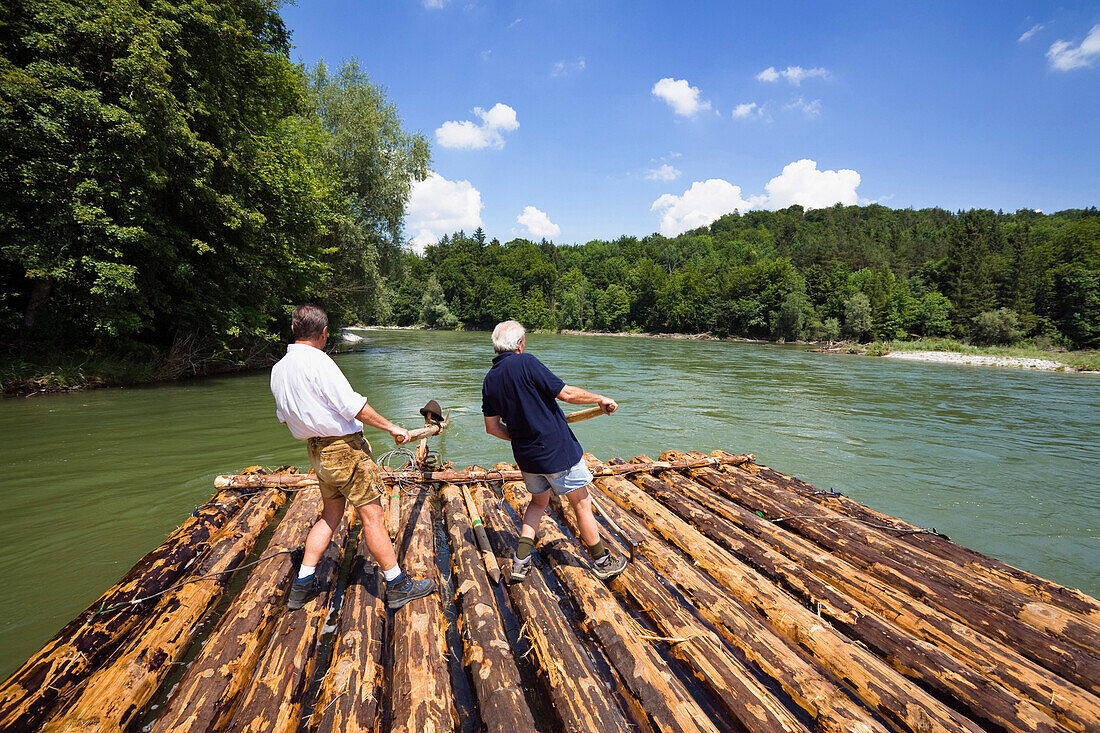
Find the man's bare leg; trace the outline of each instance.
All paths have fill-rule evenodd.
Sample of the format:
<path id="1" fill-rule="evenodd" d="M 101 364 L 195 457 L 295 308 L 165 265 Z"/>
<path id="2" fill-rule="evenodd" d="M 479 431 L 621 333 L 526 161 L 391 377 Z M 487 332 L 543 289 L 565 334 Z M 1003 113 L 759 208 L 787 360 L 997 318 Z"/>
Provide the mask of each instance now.
<path id="1" fill-rule="evenodd" d="M 357 512 L 362 523 L 362 536 L 372 557 L 384 573 L 391 571 L 397 566 L 396 554 L 392 543 L 384 525 L 384 518 L 385 512 L 379 499 L 357 507 Z"/>
<path id="2" fill-rule="evenodd" d="M 316 567 L 331 541 L 332 536 L 342 519 L 346 505 L 346 499 L 341 496 L 333 499 L 324 499 L 320 518 L 311 529 L 306 540 L 302 565 L 307 568 Z"/>
<path id="3" fill-rule="evenodd" d="M 523 524 L 521 530 L 521 537 L 532 539 L 536 536 L 537 528 L 548 505 L 551 491 L 547 490 L 539 494 L 532 495 L 523 517 Z"/>
<path id="4" fill-rule="evenodd" d="M 594 546 L 600 541 L 599 526 L 594 516 L 592 506 L 592 499 L 587 487 L 582 487 L 566 494 L 567 497 L 576 517 L 580 535 L 583 543 L 588 547 Z"/>

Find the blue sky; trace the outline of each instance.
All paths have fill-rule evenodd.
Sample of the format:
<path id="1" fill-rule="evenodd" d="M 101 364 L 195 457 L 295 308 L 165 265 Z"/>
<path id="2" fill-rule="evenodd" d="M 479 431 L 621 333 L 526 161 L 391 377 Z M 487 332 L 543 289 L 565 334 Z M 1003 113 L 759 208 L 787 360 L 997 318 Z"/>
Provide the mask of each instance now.
<path id="1" fill-rule="evenodd" d="M 432 177 L 415 188 L 406 221 L 407 236 L 419 246 L 452 230 L 483 227 L 490 238 L 546 237 L 561 244 L 683 230 L 707 223 L 728 210 L 875 202 L 897 208 L 922 207 L 1055 210 L 1100 205 L 1100 4 L 1013 2 L 899 3 L 569 2 L 489 2 L 482 0 L 304 0 L 282 11 L 294 43 L 293 59 L 335 65 L 353 56 L 396 104 L 408 130 L 420 131 L 432 142 Z"/>

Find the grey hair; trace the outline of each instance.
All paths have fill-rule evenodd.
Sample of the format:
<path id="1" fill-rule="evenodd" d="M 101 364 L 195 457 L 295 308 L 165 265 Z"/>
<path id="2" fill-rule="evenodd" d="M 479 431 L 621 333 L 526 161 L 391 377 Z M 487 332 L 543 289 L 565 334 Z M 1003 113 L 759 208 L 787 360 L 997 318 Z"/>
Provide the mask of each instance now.
<path id="1" fill-rule="evenodd" d="M 513 352 L 518 351 L 520 342 L 524 340 L 525 334 L 525 329 L 519 322 L 512 320 L 499 323 L 494 329 L 492 335 L 492 340 L 495 352 L 498 353 Z"/>

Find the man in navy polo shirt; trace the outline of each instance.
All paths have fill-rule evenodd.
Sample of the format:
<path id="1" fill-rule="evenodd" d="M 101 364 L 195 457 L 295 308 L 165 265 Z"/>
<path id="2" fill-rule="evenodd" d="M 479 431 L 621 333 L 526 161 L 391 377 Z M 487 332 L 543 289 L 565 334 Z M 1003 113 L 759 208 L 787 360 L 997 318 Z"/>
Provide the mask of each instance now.
<path id="1" fill-rule="evenodd" d="M 535 357 L 525 352 L 525 329 L 517 321 L 506 321 L 497 325 L 491 337 L 497 355 L 483 383 L 483 413 L 487 433 L 512 443 L 513 454 L 532 498 L 524 513 L 521 534 L 512 564 L 511 583 L 523 582 L 531 567 L 531 554 L 538 525 L 549 501 L 550 491 L 569 500 L 576 516 L 582 541 L 591 557 L 595 576 L 605 580 L 613 579 L 626 568 L 626 558 L 612 555 L 602 542 L 587 488 L 593 478 L 582 459 L 583 450 L 568 425 L 556 400 L 577 404 L 597 404 L 609 415 L 617 409 L 617 402 L 606 397 L 567 385 Z"/>

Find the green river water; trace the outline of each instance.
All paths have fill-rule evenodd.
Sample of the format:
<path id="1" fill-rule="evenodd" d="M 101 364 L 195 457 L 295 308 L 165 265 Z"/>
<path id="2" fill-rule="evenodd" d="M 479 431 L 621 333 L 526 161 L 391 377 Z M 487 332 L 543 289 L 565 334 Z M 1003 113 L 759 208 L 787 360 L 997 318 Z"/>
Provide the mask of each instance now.
<path id="1" fill-rule="evenodd" d="M 622 404 L 618 413 L 573 426 L 585 449 L 604 459 L 658 453 L 668 448 L 752 452 L 759 462 L 823 488 L 835 488 L 880 511 L 944 532 L 963 544 L 1055 581 L 1100 596 L 1100 379 L 1096 376 L 933 364 L 810 353 L 801 347 L 638 338 L 534 334 L 528 348 L 568 383 L 612 396 Z M 266 371 L 156 386 L 8 399 L 0 403 L 0 465 L 5 477 L 0 529 L 0 677 L 6 676 L 213 494 L 212 477 L 254 464 L 308 466 L 304 448 L 275 420 Z M 432 445 L 460 467 L 511 459 L 508 444 L 485 435 L 480 412 L 480 384 L 493 356 L 488 334 L 371 330 L 363 350 L 336 357 L 351 382 L 382 414 L 411 428 L 423 424 L 416 410 L 432 397 L 451 411 L 452 427 Z M 393 446 L 387 435 L 368 429 L 376 454 Z"/>

